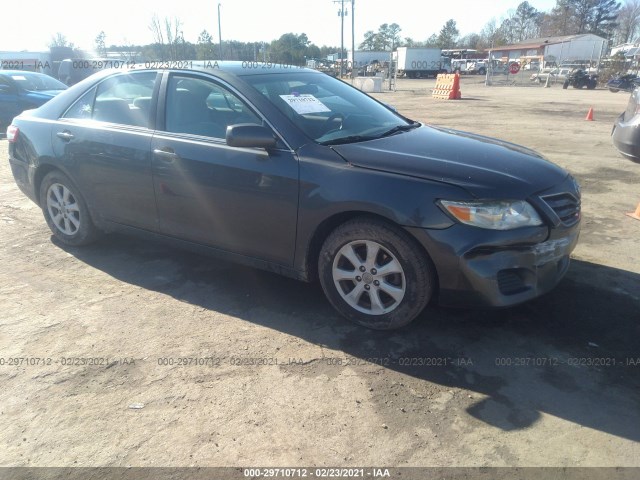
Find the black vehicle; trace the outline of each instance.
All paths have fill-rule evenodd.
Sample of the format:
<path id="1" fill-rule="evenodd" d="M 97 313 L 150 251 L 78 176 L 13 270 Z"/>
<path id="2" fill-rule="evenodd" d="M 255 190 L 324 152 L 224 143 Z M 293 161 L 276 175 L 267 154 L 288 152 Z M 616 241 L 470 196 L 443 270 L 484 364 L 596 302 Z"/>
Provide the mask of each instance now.
<path id="1" fill-rule="evenodd" d="M 640 86 L 640 78 L 635 74 L 621 74 L 613 77 L 607 82 L 606 86 L 610 92 L 615 93 L 619 92 L 621 90 L 627 92 L 632 92 L 636 87 Z"/>
<path id="2" fill-rule="evenodd" d="M 567 78 L 563 84 L 563 89 L 567 89 L 570 85 L 577 89 L 580 89 L 584 87 L 588 89 L 595 89 L 597 85 L 598 76 L 595 74 L 591 74 L 582 69 L 576 69 L 569 73 Z"/>
<path id="3" fill-rule="evenodd" d="M 570 174 L 531 150 L 492 138 L 415 123 L 342 81 L 312 70 L 272 65 L 264 69 L 247 62 L 193 64 L 187 69 L 143 68 L 102 72 L 77 84 L 42 107 L 16 118 L 8 130 L 10 163 L 17 185 L 41 207 L 53 235 L 65 244 L 76 246 L 93 242 L 102 232 L 125 231 L 149 236 L 307 281 L 318 279 L 330 303 L 348 319 L 371 328 L 388 329 L 408 324 L 434 299 L 445 305 L 509 306 L 529 300 L 551 290 L 567 272 L 570 254 L 577 242 L 580 225 L 580 191 Z"/>

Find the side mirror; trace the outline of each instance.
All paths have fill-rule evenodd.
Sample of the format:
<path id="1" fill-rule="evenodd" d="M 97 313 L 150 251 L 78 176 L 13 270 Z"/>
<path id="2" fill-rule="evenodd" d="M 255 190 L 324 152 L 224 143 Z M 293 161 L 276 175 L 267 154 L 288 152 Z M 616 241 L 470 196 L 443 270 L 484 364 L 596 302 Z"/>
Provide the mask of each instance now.
<path id="1" fill-rule="evenodd" d="M 272 131 L 268 128 L 260 125 L 252 124 L 238 124 L 228 126 L 226 132 L 226 144 L 233 147 L 258 148 L 263 148 L 267 149 L 276 147 L 276 139 Z"/>

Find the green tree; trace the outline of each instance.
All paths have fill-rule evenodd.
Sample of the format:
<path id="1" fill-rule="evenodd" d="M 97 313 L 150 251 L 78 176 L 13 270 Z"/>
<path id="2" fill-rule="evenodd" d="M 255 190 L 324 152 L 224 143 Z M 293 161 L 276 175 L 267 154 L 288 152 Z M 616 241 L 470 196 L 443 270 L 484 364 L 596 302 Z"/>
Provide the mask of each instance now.
<path id="1" fill-rule="evenodd" d="M 618 26 L 616 30 L 616 44 L 631 42 L 637 37 L 640 26 L 640 0 L 627 0 L 620 10 L 617 21 L 618 21 Z"/>
<path id="2" fill-rule="evenodd" d="M 456 47 L 457 42 L 459 35 L 459 31 L 456 23 L 454 19 L 449 19 L 444 25 L 440 31 L 437 40 L 437 44 L 440 48 L 445 49 L 451 49 Z"/>
<path id="3" fill-rule="evenodd" d="M 106 39 L 106 35 L 104 31 L 102 31 L 96 36 L 95 41 L 96 51 L 99 56 L 106 56 L 106 52 L 107 52 L 105 40 Z"/>
<path id="4" fill-rule="evenodd" d="M 433 48 L 441 46 L 439 44 L 439 40 L 438 35 L 434 34 L 432 34 L 425 42 L 425 47 Z"/>
<path id="5" fill-rule="evenodd" d="M 391 43 L 389 29 L 389 25 L 385 23 L 380 26 L 375 38 L 375 50 L 387 50 L 387 48 Z"/>
<path id="6" fill-rule="evenodd" d="M 198 37 L 196 47 L 196 58 L 199 60 L 212 60 L 216 59 L 215 52 L 216 54 L 216 48 L 214 44 L 213 39 L 206 29 L 200 33 Z"/>
<path id="7" fill-rule="evenodd" d="M 371 30 L 370 30 L 364 33 L 364 39 L 362 43 L 360 44 L 358 48 L 362 50 L 375 50 L 376 42 L 376 33 Z"/>
<path id="8" fill-rule="evenodd" d="M 621 6 L 622 5 L 615 0 L 598 0 L 595 3 L 589 24 L 589 32 L 606 38 L 611 38 L 619 24 L 617 22 Z"/>
<path id="9" fill-rule="evenodd" d="M 529 38 L 535 38 L 539 36 L 539 28 L 540 12 L 525 0 L 519 4 L 512 18 L 513 32 L 515 37 L 515 41 L 519 42 Z"/>
<path id="10" fill-rule="evenodd" d="M 49 43 L 49 48 L 64 47 L 74 48 L 74 44 L 68 41 L 66 37 L 62 33 L 58 32 L 53 36 L 52 35 L 51 40 Z"/>
<path id="11" fill-rule="evenodd" d="M 294 33 L 287 33 L 282 35 L 279 39 L 271 42 L 271 49 L 270 57 L 271 61 L 287 64 L 291 64 L 300 65 L 304 64 L 307 48 L 309 46 L 310 42 L 306 34 L 303 33 L 298 35 Z"/>
<path id="12" fill-rule="evenodd" d="M 591 33 L 609 38 L 613 36 L 618 24 L 617 20 L 620 12 L 621 4 L 615 0 L 557 0 L 556 6 L 543 18 L 541 31 L 543 35 L 565 35 Z"/>
<path id="13" fill-rule="evenodd" d="M 390 45 L 391 51 L 394 51 L 397 46 L 401 43 L 400 33 L 402 29 L 397 23 L 392 23 L 387 30 L 387 34 Z"/>
<path id="14" fill-rule="evenodd" d="M 476 33 L 471 33 L 460 39 L 458 43 L 461 48 L 473 49 L 477 49 L 481 39 L 480 35 Z"/>

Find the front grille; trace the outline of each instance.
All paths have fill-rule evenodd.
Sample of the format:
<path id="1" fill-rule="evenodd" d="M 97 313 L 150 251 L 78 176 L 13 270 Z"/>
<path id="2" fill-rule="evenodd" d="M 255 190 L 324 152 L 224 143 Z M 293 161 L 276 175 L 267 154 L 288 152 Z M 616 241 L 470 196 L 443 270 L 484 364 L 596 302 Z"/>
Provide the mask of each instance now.
<path id="1" fill-rule="evenodd" d="M 542 197 L 545 202 L 554 212 L 559 218 L 562 223 L 567 226 L 571 226 L 580 220 L 580 201 L 576 197 L 569 193 L 561 193 Z"/>

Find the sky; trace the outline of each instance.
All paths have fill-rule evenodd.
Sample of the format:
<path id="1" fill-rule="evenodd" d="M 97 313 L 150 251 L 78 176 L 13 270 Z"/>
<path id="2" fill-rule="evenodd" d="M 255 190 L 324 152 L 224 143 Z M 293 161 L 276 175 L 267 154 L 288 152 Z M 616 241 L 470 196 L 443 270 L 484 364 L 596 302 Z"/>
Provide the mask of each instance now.
<path id="1" fill-rule="evenodd" d="M 339 3 L 332 0 L 223 0 L 218 1 L 196 0 L 181 0 L 162 3 L 157 0 L 108 0 L 101 2 L 86 0 L 26 0 L 17 10 L 27 9 L 16 19 L 3 19 L 0 12 L 0 51 L 46 51 L 53 36 L 59 31 L 78 48 L 94 49 L 96 36 L 103 30 L 106 35 L 106 44 L 148 44 L 154 42 L 149 26 L 154 13 L 161 19 L 178 17 L 182 23 L 181 29 L 186 40 L 195 43 L 199 34 L 205 29 L 218 41 L 218 2 L 220 5 L 222 40 L 270 41 L 285 33 L 306 33 L 310 41 L 318 45 L 340 46 L 340 30 Z M 395 0 L 355 0 L 355 24 L 356 46 L 362 41 L 364 32 L 368 30 L 376 31 L 382 23 L 397 23 L 403 29 L 399 35 L 421 41 L 438 32 L 447 20 L 452 18 L 456 21 L 461 34 L 477 33 L 494 17 L 498 22 L 523 0 Z M 345 18 L 345 46 L 349 47 L 351 40 L 351 0 L 343 0 L 348 14 Z M 556 4 L 555 0 L 528 0 L 537 10 L 548 11 Z"/>

